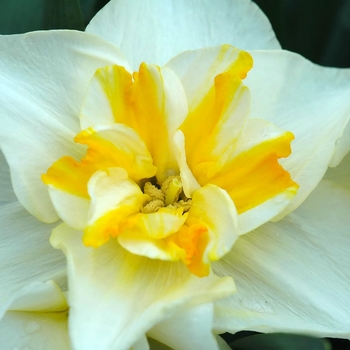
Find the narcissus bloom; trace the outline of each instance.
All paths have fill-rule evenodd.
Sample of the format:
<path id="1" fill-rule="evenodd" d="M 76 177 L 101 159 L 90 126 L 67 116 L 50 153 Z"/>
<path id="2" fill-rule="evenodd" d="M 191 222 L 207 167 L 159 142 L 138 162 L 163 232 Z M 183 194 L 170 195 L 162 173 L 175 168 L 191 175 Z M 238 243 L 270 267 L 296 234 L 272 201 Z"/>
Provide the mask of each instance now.
<path id="1" fill-rule="evenodd" d="M 218 339 L 213 334 L 249 329 L 260 331 L 291 331 L 326 336 L 348 337 L 350 321 L 347 289 L 350 284 L 348 262 L 350 188 L 347 184 L 348 161 L 326 175 L 332 180 L 322 180 L 328 167 L 337 165 L 349 151 L 350 71 L 318 67 L 297 55 L 281 50 L 266 19 L 252 2 L 239 0 L 204 1 L 199 5 L 194 1 L 110 1 L 90 23 L 85 33 L 70 31 L 52 31 L 0 37 L 1 56 L 0 61 L 0 147 L 5 157 L 0 158 L 2 172 L 0 182 L 2 227 L 1 254 L 1 305 L 0 340 L 10 348 L 24 346 L 55 349 L 148 349 L 147 336 L 176 349 L 218 349 Z"/>

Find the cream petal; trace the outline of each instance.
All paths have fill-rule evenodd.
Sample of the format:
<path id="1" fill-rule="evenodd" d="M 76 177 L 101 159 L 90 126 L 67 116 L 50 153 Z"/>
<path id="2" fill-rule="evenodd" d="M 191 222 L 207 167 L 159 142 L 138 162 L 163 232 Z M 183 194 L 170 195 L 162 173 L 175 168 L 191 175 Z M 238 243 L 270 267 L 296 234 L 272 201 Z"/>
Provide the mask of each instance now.
<path id="1" fill-rule="evenodd" d="M 162 2 L 151 0 L 142 1 L 118 0 L 108 3 L 91 21 L 85 30 L 99 36 L 119 47 L 131 64 L 132 68 L 136 70 L 142 61 L 163 65 L 172 57 L 183 51 L 228 43 L 246 50 L 261 49 L 280 49 L 279 44 L 266 17 L 253 2 L 238 0 L 222 0 L 214 1 L 206 0 L 199 2 L 192 0 L 182 0 Z M 135 31 L 135 23 L 137 23 L 137 27 Z"/>
<path id="2" fill-rule="evenodd" d="M 11 203 L 17 201 L 17 199 L 13 191 L 11 181 L 9 168 L 5 158 L 3 154 L 0 149 L 0 206 L 6 204 Z"/>
<path id="3" fill-rule="evenodd" d="M 278 218 L 279 219 L 300 205 L 321 180 L 335 154 L 337 142 L 342 135 L 350 117 L 350 70 L 329 68 L 322 67 L 315 65 L 298 55 L 287 51 L 251 51 L 254 61 L 254 67 L 250 72 L 245 82 L 250 89 L 252 98 L 251 117 L 264 119 L 285 130 L 291 131 L 295 135 L 295 139 L 292 143 L 292 155 L 280 162 L 284 168 L 290 172 L 292 179 L 300 185 L 298 193 L 290 204 Z M 343 139 L 340 153 L 344 155 L 346 148 L 350 149 L 350 143 Z"/>
<path id="4" fill-rule="evenodd" d="M 230 278 L 219 279 L 214 275 L 204 278 L 198 278 L 190 274 L 182 263 L 171 263 L 149 259 L 132 255 L 119 246 L 117 240 L 113 239 L 97 249 L 85 247 L 82 243 L 82 237 L 80 233 L 71 229 L 65 225 L 61 225 L 53 231 L 51 242 L 55 247 L 63 250 L 67 256 L 69 283 L 70 322 L 69 326 L 73 347 L 78 350 L 103 349 L 117 348 L 121 350 L 130 348 L 135 342 L 155 325 L 179 311 L 229 295 L 234 292 L 234 284 Z"/>
<path id="5" fill-rule="evenodd" d="M 79 112 L 87 86 L 95 70 L 99 67 L 116 63 L 123 65 L 127 64 L 116 47 L 92 35 L 74 31 L 51 31 L 49 32 L 37 32 L 20 35 L 2 36 L 0 42 L 1 59 L 0 64 L 0 145 L 10 166 L 14 190 L 21 203 L 34 215 L 42 221 L 51 222 L 57 220 L 57 215 L 50 201 L 47 190 L 40 177 L 54 161 L 64 155 L 81 156 L 81 149 L 77 150 L 73 143 L 73 138 L 79 130 Z"/>
<path id="6" fill-rule="evenodd" d="M 208 303 L 193 307 L 183 312 L 180 312 L 154 326 L 147 334 L 148 336 L 157 340 L 167 345 L 171 348 L 177 350 L 189 350 L 193 349 L 210 350 L 219 350 L 219 348 L 215 337 L 212 332 L 212 324 L 214 307 L 212 303 Z"/>
<path id="7" fill-rule="evenodd" d="M 0 341 L 2 349 L 8 350 L 23 349 L 27 349 L 44 350 L 48 349 L 53 350 L 71 350 L 67 329 L 67 312 L 42 313 L 32 312 L 9 311 L 0 322 Z"/>
<path id="8" fill-rule="evenodd" d="M 45 281 L 52 279 L 60 283 L 64 283 L 65 260 L 63 254 L 53 249 L 49 242 L 50 233 L 55 225 L 51 225 L 43 224 L 33 217 L 17 202 L 0 206 L 1 237 L 0 242 L 0 254 L 2 262 L 0 276 L 0 283 L 1 287 L 0 294 L 1 305 L 6 309 L 8 304 L 12 301 L 14 295 L 17 291 L 35 281 Z"/>
<path id="9" fill-rule="evenodd" d="M 330 182 L 322 181 L 316 189 L 298 209 L 278 223 L 268 223 L 257 230 L 240 238 L 227 256 L 213 266 L 216 274 L 231 275 L 237 284 L 237 293 L 233 296 L 217 302 L 215 327 L 218 332 L 226 331 L 235 332 L 243 329 L 264 332 L 284 332 L 305 333 L 310 335 L 348 338 L 350 334 L 350 319 L 349 288 L 350 275 L 348 267 L 350 262 L 348 250 L 350 239 L 349 232 L 350 220 L 349 216 L 350 200 L 350 192 Z"/>

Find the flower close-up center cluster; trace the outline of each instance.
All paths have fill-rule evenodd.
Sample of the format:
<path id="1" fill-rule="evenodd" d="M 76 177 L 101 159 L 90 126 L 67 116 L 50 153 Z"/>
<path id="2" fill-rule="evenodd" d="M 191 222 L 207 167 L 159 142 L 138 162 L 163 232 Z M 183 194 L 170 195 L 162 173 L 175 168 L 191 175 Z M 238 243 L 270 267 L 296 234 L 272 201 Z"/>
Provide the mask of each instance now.
<path id="1" fill-rule="evenodd" d="M 271 201 L 270 218 L 278 214 L 295 194 L 298 187 L 279 163 L 279 158 L 288 156 L 290 152 L 290 143 L 294 136 L 260 120 L 246 121 L 250 106 L 249 91 L 241 82 L 253 63 L 250 55 L 233 47 L 226 45 L 211 49 L 213 54 L 212 69 L 203 85 L 192 91 L 194 101 L 188 101 L 188 93 L 181 80 L 176 76 L 177 67 L 188 61 L 180 56 L 163 68 L 142 63 L 139 71 L 131 75 L 121 66 L 108 66 L 97 70 L 91 82 L 80 115 L 80 123 L 85 129 L 75 137 L 75 142 L 89 146 L 87 152 L 79 162 L 70 157 L 64 157 L 55 162 L 43 177 L 45 184 L 49 185 L 51 198 L 58 213 L 66 223 L 76 229 L 84 229 L 84 244 L 97 248 L 112 238 L 118 239 L 119 244 L 132 253 L 154 259 L 173 261 L 181 260 L 196 276 L 208 276 L 211 262 L 219 259 L 231 249 L 238 236 L 251 230 L 250 222 L 244 223 L 240 216 Z M 66 200 L 76 201 L 75 213 L 67 212 Z M 197 75 L 195 67 L 188 67 L 187 75 Z M 194 50 L 188 55 L 197 55 Z M 218 207 L 222 213 L 217 215 Z"/>

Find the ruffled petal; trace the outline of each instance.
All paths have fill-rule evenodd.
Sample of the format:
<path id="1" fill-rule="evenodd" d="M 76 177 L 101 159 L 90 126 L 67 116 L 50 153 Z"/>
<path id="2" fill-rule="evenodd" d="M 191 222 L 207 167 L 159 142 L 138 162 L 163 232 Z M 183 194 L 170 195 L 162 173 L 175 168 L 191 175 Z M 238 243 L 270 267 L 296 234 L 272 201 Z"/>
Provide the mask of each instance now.
<path id="1" fill-rule="evenodd" d="M 206 0 L 199 2 L 192 0 L 169 1 L 161 3 L 149 0 L 140 2 L 138 1 L 120 0 L 110 2 L 95 16 L 87 27 L 85 31 L 96 34 L 120 48 L 131 64 L 132 68 L 136 70 L 141 62 L 145 62 L 163 65 L 171 58 L 183 51 L 218 45 L 227 43 L 246 50 L 261 49 L 280 49 L 279 44 L 266 17 L 253 2 L 238 0 L 222 0 L 214 1 Z"/>
<path id="2" fill-rule="evenodd" d="M 55 247 L 63 250 L 67 257 L 70 290 L 69 294 L 70 310 L 70 334 L 74 348 L 87 350 L 97 348 L 101 350 L 115 348 L 125 350 L 129 348 L 148 331 L 159 322 L 196 305 L 204 304 L 231 294 L 235 289 L 233 282 L 230 278 L 217 278 L 213 275 L 200 279 L 190 274 L 182 264 L 153 260 L 133 255 L 122 249 L 115 238 L 97 249 L 84 247 L 80 233 L 62 225 L 53 231 L 51 242 Z"/>
<path id="3" fill-rule="evenodd" d="M 0 297 L 1 305 L 6 309 L 17 291 L 35 281 L 45 281 L 52 279 L 60 283 L 64 283 L 65 261 L 63 254 L 53 249 L 49 242 L 50 233 L 54 226 L 41 223 L 30 215 L 18 202 L 1 206 L 0 215 L 1 229 L 0 250 L 0 254 L 2 261 L 0 276 Z"/>
<path id="4" fill-rule="evenodd" d="M 63 157 L 54 163 L 42 177 L 44 183 L 48 185 L 51 199 L 56 210 L 61 219 L 74 228 L 80 230 L 84 229 L 88 223 L 88 210 L 90 203 L 90 196 L 88 192 L 88 183 L 93 174 L 100 169 L 105 169 L 111 167 L 121 167 L 131 179 L 138 181 L 143 178 L 151 177 L 155 175 L 156 171 L 153 161 L 144 143 L 137 133 L 132 129 L 122 124 L 115 124 L 111 126 L 97 126 L 95 130 L 90 128 L 81 132 L 75 137 L 75 141 L 86 145 L 89 147 L 85 156 L 79 162 L 71 157 Z"/>
<path id="5" fill-rule="evenodd" d="M 234 332 L 244 329 L 265 332 L 282 332 L 305 333 L 318 336 L 341 337 L 350 337 L 350 321 L 349 288 L 350 275 L 349 270 L 350 256 L 348 250 L 350 242 L 349 230 L 350 224 L 349 214 L 350 202 L 350 192 L 329 182 L 322 181 L 316 189 L 300 207 L 278 223 L 269 223 L 242 237 L 238 240 L 230 253 L 214 265 L 214 271 L 220 275 L 231 275 L 237 284 L 237 294 L 216 303 L 216 331 L 221 332 L 225 331 Z"/>
<path id="6" fill-rule="evenodd" d="M 74 147 L 73 138 L 79 130 L 78 115 L 89 81 L 98 67 L 117 63 L 123 65 L 127 64 L 116 47 L 92 35 L 73 31 L 51 31 L 49 32 L 38 32 L 21 35 L 2 36 L 0 42 L 1 59 L 0 66 L 0 145 L 10 166 L 13 186 L 16 194 L 22 204 L 34 215 L 42 221 L 51 222 L 57 220 L 57 215 L 51 203 L 47 190 L 41 181 L 40 177 L 54 161 L 64 155 L 80 156 L 82 152 Z"/>
<path id="7" fill-rule="evenodd" d="M 254 59 L 254 67 L 250 72 L 245 82 L 250 89 L 252 98 L 251 118 L 260 118 L 271 122 L 284 130 L 290 131 L 296 136 L 292 144 L 292 152 L 291 156 L 281 161 L 282 166 L 290 173 L 293 180 L 301 186 L 291 203 L 278 218 L 280 218 L 300 205 L 321 180 L 326 171 L 329 164 L 335 165 L 334 160 L 338 139 L 344 134 L 350 115 L 350 70 L 329 68 L 322 67 L 315 65 L 296 54 L 284 51 L 268 51 L 264 52 L 251 52 Z M 343 139 L 341 150 L 343 156 L 350 147 L 350 143 Z"/>

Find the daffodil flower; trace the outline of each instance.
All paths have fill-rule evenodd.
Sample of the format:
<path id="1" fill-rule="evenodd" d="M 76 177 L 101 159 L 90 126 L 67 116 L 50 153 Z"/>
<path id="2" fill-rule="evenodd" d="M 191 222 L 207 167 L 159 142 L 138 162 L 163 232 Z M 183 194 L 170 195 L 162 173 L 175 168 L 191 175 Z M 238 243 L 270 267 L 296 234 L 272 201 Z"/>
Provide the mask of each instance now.
<path id="1" fill-rule="evenodd" d="M 24 346 L 55 349 L 149 349 L 147 336 L 176 349 L 218 349 L 220 340 L 214 334 L 243 330 L 300 332 L 324 336 L 349 337 L 348 262 L 350 187 L 347 183 L 348 163 L 346 159 L 322 181 L 328 167 L 338 165 L 349 150 L 350 71 L 318 67 L 295 54 L 281 50 L 265 17 L 251 1 L 234 0 L 204 1 L 200 6 L 194 1 L 125 1 L 111 2 L 95 16 L 84 33 L 69 31 L 52 31 L 0 37 L 0 76 L 1 86 L 0 123 L 1 171 L 0 186 L 2 219 L 0 339 L 9 348 Z"/>

